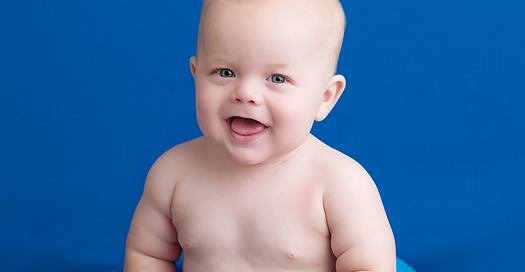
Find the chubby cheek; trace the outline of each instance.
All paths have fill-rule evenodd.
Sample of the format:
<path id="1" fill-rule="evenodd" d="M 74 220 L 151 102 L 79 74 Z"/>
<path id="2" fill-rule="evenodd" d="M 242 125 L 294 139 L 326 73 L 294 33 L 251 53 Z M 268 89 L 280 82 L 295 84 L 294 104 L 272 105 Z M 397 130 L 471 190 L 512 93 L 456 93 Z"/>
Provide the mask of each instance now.
<path id="1" fill-rule="evenodd" d="M 310 112 L 312 111 L 306 111 L 302 108 L 292 107 L 287 107 L 282 111 L 278 113 L 277 112 L 278 116 L 274 116 L 276 123 L 276 132 L 280 135 L 276 135 L 282 140 L 283 148 L 286 148 L 286 146 L 293 149 L 297 148 L 306 138 L 309 134 L 313 123 L 313 119 L 315 115 Z"/>
<path id="2" fill-rule="evenodd" d="M 209 137 L 215 134 L 220 125 L 218 121 L 218 100 L 215 98 L 205 93 L 201 93 L 197 92 L 196 97 L 196 113 L 198 124 L 203 134 Z"/>

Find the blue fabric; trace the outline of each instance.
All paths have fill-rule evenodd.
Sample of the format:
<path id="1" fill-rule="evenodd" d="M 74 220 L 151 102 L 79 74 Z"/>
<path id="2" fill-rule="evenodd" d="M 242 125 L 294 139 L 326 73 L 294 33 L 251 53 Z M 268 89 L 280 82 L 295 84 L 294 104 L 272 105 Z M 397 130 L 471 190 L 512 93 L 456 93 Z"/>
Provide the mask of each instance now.
<path id="1" fill-rule="evenodd" d="M 195 53 L 200 1 L 20 0 L 0 2 L 0 242 L 0 271 L 110 271 L 122 265 L 126 235 L 134 209 L 140 197 L 147 171 L 156 158 L 170 147 L 201 135 L 195 119 L 193 79 L 189 70 L 189 58 Z M 356 1 L 342 0 L 349 21 L 338 70 L 347 77 L 348 87 L 328 119 L 314 126 L 313 133 L 328 144 L 356 159 L 367 169 L 377 183 L 396 238 L 398 256 L 419 271 L 431 272 L 454 271 L 472 272 L 497 271 L 525 271 L 525 182 L 525 137 L 525 2 L 518 0 L 448 0 Z"/>
<path id="2" fill-rule="evenodd" d="M 412 267 L 402 260 L 401 261 L 398 257 L 396 264 L 396 272 L 415 272 L 415 271 Z"/>

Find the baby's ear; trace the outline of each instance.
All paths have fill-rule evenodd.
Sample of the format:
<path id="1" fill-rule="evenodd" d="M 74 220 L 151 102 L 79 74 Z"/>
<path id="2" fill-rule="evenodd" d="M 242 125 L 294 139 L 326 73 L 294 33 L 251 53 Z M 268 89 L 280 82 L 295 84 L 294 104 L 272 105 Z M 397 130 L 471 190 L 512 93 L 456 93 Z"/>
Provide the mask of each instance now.
<path id="1" fill-rule="evenodd" d="M 326 87 L 323 96 L 323 100 L 317 113 L 315 119 L 316 121 L 320 121 L 324 120 L 333 108 L 337 102 L 344 90 L 346 85 L 346 79 L 341 75 L 335 75 L 329 82 Z"/>
<path id="2" fill-rule="evenodd" d="M 195 56 L 194 56 L 190 58 L 190 65 L 191 72 L 193 76 L 194 77 L 195 77 L 195 73 L 196 69 L 197 60 Z"/>

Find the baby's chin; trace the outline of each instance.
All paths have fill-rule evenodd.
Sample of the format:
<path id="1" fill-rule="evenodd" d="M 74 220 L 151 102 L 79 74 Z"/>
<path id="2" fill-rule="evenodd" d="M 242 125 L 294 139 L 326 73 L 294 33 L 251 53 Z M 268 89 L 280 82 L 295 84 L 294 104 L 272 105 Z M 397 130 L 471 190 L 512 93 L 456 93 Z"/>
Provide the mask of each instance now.
<path id="1" fill-rule="evenodd" d="M 299 147 L 291 148 L 286 150 L 280 149 L 278 151 L 272 152 L 257 150 L 251 150 L 247 149 L 243 150 L 235 150 L 235 152 L 231 152 L 226 150 L 228 156 L 231 160 L 239 165 L 246 166 L 263 166 L 280 165 L 293 158 L 295 153 L 299 150 Z"/>
<path id="2" fill-rule="evenodd" d="M 254 150 L 248 150 L 244 149 L 246 150 L 236 150 L 232 152 L 232 151 L 225 150 L 227 155 L 232 161 L 240 165 L 247 166 L 251 166 L 260 165 L 272 161 L 272 158 L 268 158 L 266 154 L 261 154 L 261 152 Z"/>

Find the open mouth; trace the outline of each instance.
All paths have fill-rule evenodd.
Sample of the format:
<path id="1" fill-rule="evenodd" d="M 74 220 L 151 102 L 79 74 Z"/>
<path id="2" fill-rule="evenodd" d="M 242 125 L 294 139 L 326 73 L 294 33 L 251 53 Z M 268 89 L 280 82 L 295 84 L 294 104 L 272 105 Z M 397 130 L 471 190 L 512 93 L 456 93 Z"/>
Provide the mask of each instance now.
<path id="1" fill-rule="evenodd" d="M 262 135 L 266 131 L 268 127 L 258 121 L 253 119 L 235 116 L 228 118 L 225 120 L 229 127 L 230 131 L 232 135 L 237 141 L 247 143 L 245 142 L 250 142 L 254 141 Z"/>

